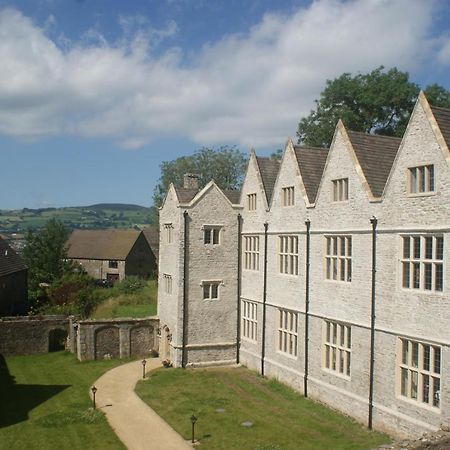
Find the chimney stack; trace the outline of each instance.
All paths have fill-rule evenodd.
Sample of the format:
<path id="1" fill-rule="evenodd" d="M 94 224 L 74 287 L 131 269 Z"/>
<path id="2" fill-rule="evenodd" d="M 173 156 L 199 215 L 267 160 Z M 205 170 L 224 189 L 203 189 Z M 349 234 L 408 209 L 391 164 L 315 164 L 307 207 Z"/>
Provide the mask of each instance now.
<path id="1" fill-rule="evenodd" d="M 198 190 L 198 183 L 199 175 L 191 173 L 188 173 L 184 174 L 184 182 L 183 187 L 186 189 L 191 189 Z"/>

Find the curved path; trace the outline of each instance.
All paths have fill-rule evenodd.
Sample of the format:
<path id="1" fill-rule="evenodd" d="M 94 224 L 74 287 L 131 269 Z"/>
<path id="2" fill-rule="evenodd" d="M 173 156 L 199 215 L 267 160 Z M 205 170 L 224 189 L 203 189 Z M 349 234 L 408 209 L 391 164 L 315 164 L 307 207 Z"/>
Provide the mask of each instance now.
<path id="1" fill-rule="evenodd" d="M 192 449 L 191 445 L 186 441 L 153 410 L 135 394 L 134 389 L 137 382 L 142 376 L 142 365 L 140 360 L 119 366 L 107 372 L 94 383 L 97 388 L 96 399 L 97 408 L 101 409 L 105 414 L 109 423 L 119 438 L 129 450 L 175 450 Z M 157 358 L 147 359 L 146 372 L 161 366 L 161 361 Z"/>

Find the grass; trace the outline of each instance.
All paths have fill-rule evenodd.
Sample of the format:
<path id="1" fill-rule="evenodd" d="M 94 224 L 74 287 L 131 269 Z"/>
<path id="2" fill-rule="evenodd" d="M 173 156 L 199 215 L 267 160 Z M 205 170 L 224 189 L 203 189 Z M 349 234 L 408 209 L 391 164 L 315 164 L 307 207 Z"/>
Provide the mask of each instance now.
<path id="1" fill-rule="evenodd" d="M 79 362 L 71 353 L 60 352 L 41 355 L 10 357 L 5 358 L 6 365 L 2 364 L 3 358 L 0 354 L 0 449 L 17 450 L 27 449 L 50 450 L 98 449 L 125 450 L 125 448 L 108 425 L 102 413 L 91 408 L 91 402 L 88 395 L 89 388 L 96 379 L 109 369 L 124 362 L 118 360 Z"/>
<path id="2" fill-rule="evenodd" d="M 275 380 L 267 380 L 244 368 L 216 368 L 214 369 L 163 369 L 153 372 L 148 380 L 139 382 L 136 388 L 137 394 L 187 440 L 191 437 L 191 429 L 190 416 L 194 413 L 198 418 L 196 426 L 196 437 L 200 442 L 202 449 L 251 450 L 321 450 L 349 450 L 370 449 L 390 441 L 388 436 L 375 432 L 368 431 L 365 427 L 338 413 L 307 399 Z M 245 428 L 240 425 L 245 420 L 253 423 L 252 428 Z M 225 412 L 216 412 L 222 407 Z"/>
<path id="3" fill-rule="evenodd" d="M 150 280 L 145 283 L 143 288 L 134 293 L 125 293 L 115 287 L 108 289 L 102 289 L 102 294 L 106 298 L 99 304 L 91 315 L 91 318 L 99 319 L 125 317 L 141 318 L 156 315 L 157 309 L 157 284 L 156 280 Z"/>

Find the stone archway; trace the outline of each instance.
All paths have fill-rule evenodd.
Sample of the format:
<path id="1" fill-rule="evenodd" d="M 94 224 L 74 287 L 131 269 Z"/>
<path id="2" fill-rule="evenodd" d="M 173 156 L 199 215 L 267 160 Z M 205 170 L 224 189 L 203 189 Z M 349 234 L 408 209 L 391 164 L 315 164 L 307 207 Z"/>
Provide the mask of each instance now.
<path id="1" fill-rule="evenodd" d="M 153 327 L 149 326 L 136 326 L 130 329 L 130 356 L 136 356 L 143 357 L 149 354 L 153 347 Z"/>
<path id="2" fill-rule="evenodd" d="M 48 340 L 48 350 L 49 352 L 53 352 L 65 350 L 65 346 L 67 337 L 67 332 L 66 330 L 58 329 L 53 329 L 49 331 Z"/>
<path id="3" fill-rule="evenodd" d="M 119 328 L 117 327 L 105 327 L 97 330 L 95 334 L 95 359 L 116 358 L 120 358 L 120 351 Z"/>
<path id="4" fill-rule="evenodd" d="M 160 349 L 159 353 L 162 360 L 171 360 L 171 349 L 170 351 L 171 345 L 172 335 L 169 328 L 166 326 L 164 326 L 161 331 L 160 342 Z"/>

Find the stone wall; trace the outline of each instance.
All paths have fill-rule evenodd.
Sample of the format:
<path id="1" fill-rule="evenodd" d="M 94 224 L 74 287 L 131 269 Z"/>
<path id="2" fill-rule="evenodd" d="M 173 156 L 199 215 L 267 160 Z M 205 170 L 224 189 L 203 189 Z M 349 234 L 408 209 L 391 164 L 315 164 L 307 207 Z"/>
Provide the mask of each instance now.
<path id="1" fill-rule="evenodd" d="M 144 357 L 149 355 L 150 351 L 158 349 L 157 334 L 159 323 L 158 318 L 135 319 L 123 319 L 96 320 L 85 320 L 74 323 L 71 326 L 76 337 L 76 350 L 79 361 L 87 360 L 111 358 Z"/>

